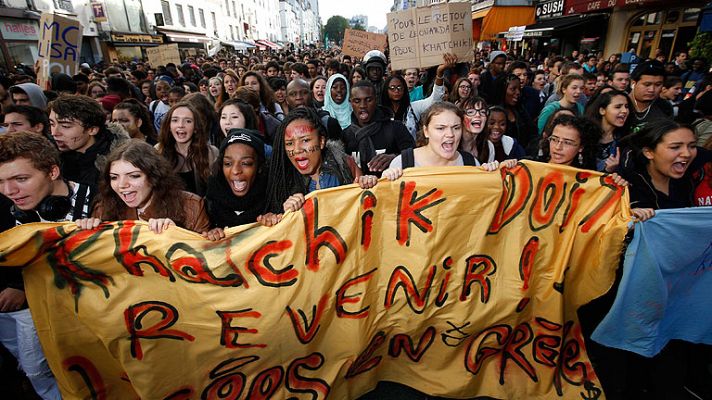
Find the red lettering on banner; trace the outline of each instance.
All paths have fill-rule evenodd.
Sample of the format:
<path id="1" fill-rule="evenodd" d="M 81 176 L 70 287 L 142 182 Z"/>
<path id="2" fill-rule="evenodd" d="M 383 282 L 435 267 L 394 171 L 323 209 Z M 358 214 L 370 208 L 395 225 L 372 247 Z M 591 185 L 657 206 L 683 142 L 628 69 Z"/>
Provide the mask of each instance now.
<path id="1" fill-rule="evenodd" d="M 182 331 L 175 329 L 170 329 L 177 321 L 179 317 L 177 309 L 173 306 L 167 303 L 158 301 L 146 301 L 129 306 L 124 312 L 125 324 L 130 335 L 131 347 L 131 355 L 138 360 L 143 360 L 143 354 L 140 342 L 141 339 L 168 339 L 194 341 L 194 337 Z M 152 312 L 156 312 L 161 314 L 161 320 L 152 326 L 144 328 L 142 321 L 145 316 Z"/>
<path id="2" fill-rule="evenodd" d="M 530 172 L 526 165 L 519 163 L 516 167 L 510 169 L 504 168 L 500 170 L 502 175 L 503 183 L 503 192 L 493 219 L 488 230 L 488 234 L 496 234 L 505 226 L 524 210 L 526 204 L 532 193 L 532 177 Z"/>
<path id="3" fill-rule="evenodd" d="M 534 265 L 534 260 L 539 248 L 539 237 L 534 236 L 529 239 L 525 245 L 520 258 L 519 269 L 520 278 L 523 280 L 522 292 L 528 290 L 529 286 L 529 282 Z"/>
<path id="4" fill-rule="evenodd" d="M 292 393 L 300 393 L 311 394 L 313 400 L 326 399 L 330 391 L 330 386 L 323 380 L 316 378 L 308 378 L 299 374 L 299 369 L 304 368 L 308 370 L 315 371 L 319 369 L 324 363 L 324 355 L 315 352 L 305 357 L 296 359 L 288 366 L 287 373 L 287 379 L 286 383 L 288 390 Z"/>
<path id="5" fill-rule="evenodd" d="M 419 341 L 417 347 L 413 345 L 413 340 L 410 335 L 404 334 L 397 334 L 392 337 L 389 348 L 389 355 L 394 358 L 396 358 L 400 356 L 401 351 L 404 351 L 408 358 L 412 361 L 418 363 L 423 356 L 432 344 L 434 340 L 436 331 L 434 327 L 430 326 L 426 330 Z"/>
<path id="6" fill-rule="evenodd" d="M 444 191 L 434 188 L 419 197 L 416 189 L 416 183 L 412 181 L 401 182 L 398 205 L 396 238 L 399 244 L 409 246 L 411 237 L 411 225 L 415 225 L 422 233 L 430 232 L 434 229 L 432 221 L 423 215 L 422 212 L 445 201 L 447 198 L 441 198 Z"/>
<path id="7" fill-rule="evenodd" d="M 62 363 L 63 368 L 69 371 L 78 373 L 80 375 L 86 386 L 92 399 L 97 400 L 105 400 L 107 397 L 107 390 L 99 371 L 93 363 L 87 358 L 80 356 L 73 356 L 65 359 Z"/>
<path id="8" fill-rule="evenodd" d="M 252 383 L 247 398 L 251 400 L 266 400 L 271 398 L 280 387 L 284 376 L 284 369 L 280 366 L 276 366 L 260 372 Z"/>
<path id="9" fill-rule="evenodd" d="M 442 307 L 447 299 L 448 295 L 447 290 L 451 275 L 452 275 L 452 271 L 449 271 L 451 268 L 453 262 L 452 258 L 448 256 L 443 262 L 443 268 L 446 272 L 445 277 L 441 283 L 439 291 L 435 301 L 435 306 Z"/>
<path id="10" fill-rule="evenodd" d="M 535 198 L 530 210 L 529 220 L 530 228 L 535 232 L 548 227 L 552 222 L 562 204 L 565 197 L 566 184 L 564 178 L 564 174 L 560 171 L 554 171 L 539 179 Z"/>
<path id="11" fill-rule="evenodd" d="M 209 379 L 214 379 L 203 391 L 201 395 L 201 400 L 224 399 L 239 399 L 246 385 L 247 377 L 242 373 L 237 370 L 246 365 L 259 360 L 258 356 L 252 355 L 237 358 L 233 358 L 223 361 L 211 370 L 209 374 Z"/>
<path id="12" fill-rule="evenodd" d="M 216 311 L 221 320 L 221 327 L 220 344 L 228 348 L 262 348 L 266 347 L 266 344 L 239 343 L 238 341 L 241 334 L 256 334 L 259 332 L 257 329 L 231 325 L 232 320 L 238 318 L 260 318 L 262 314 L 249 308 L 241 310 L 233 311 Z"/>
<path id="13" fill-rule="evenodd" d="M 379 331 L 374 335 L 364 351 L 360 354 L 349 368 L 345 376 L 346 380 L 368 371 L 378 366 L 381 361 L 382 357 L 378 356 L 373 357 L 373 355 L 386 340 L 386 335 L 384 331 Z"/>
<path id="14" fill-rule="evenodd" d="M 417 314 L 422 314 L 425 308 L 432 286 L 436 269 L 436 265 L 431 267 L 423 285 L 422 294 L 418 289 L 410 271 L 403 266 L 397 266 L 392 273 L 388 283 L 386 297 L 385 295 L 384 306 L 388 309 L 394 304 L 396 293 L 399 287 L 402 287 L 408 304 L 413 311 Z"/>
<path id="15" fill-rule="evenodd" d="M 616 185 L 610 175 L 605 175 L 600 178 L 601 186 L 605 187 L 611 190 L 602 203 L 597 206 L 594 210 L 581 221 L 581 231 L 585 233 L 589 231 L 603 216 L 607 212 L 615 205 L 622 196 L 625 190 L 625 187 Z"/>
<path id="16" fill-rule="evenodd" d="M 296 335 L 299 341 L 303 344 L 311 342 L 317 333 L 320 327 L 320 321 L 326 306 L 328 298 L 327 295 L 323 295 L 319 301 L 318 305 L 313 306 L 312 311 L 312 320 L 310 324 L 307 320 L 307 317 L 301 309 L 297 309 L 297 313 L 289 306 L 286 307 L 286 311 L 292 323 Z"/>
<path id="17" fill-rule="evenodd" d="M 371 242 L 371 236 L 374 213 L 372 209 L 377 205 L 377 198 L 371 191 L 365 190 L 361 196 L 361 205 L 364 211 L 361 217 L 362 226 L 361 243 L 364 250 L 368 250 Z"/>
<path id="18" fill-rule="evenodd" d="M 491 283 L 490 278 L 496 271 L 496 264 L 492 258 L 486 255 L 472 255 L 466 259 L 466 269 L 462 291 L 460 297 L 460 301 L 466 301 L 471 293 L 471 285 L 477 283 L 480 287 L 480 298 L 483 303 L 487 303 L 490 297 L 491 291 Z"/>
<path id="19" fill-rule="evenodd" d="M 135 245 L 140 232 L 140 227 L 132 220 L 118 222 L 118 228 L 114 232 L 115 249 L 114 254 L 116 259 L 131 275 L 138 276 L 143 276 L 142 264 L 150 267 L 157 273 L 173 282 L 175 278 L 169 269 L 155 256 L 148 254 L 146 245 Z"/>
<path id="20" fill-rule="evenodd" d="M 314 197 L 307 200 L 302 208 L 302 212 L 304 221 L 307 247 L 306 260 L 305 264 L 310 271 L 318 271 L 320 263 L 318 251 L 322 247 L 328 247 L 335 255 L 337 264 L 341 264 L 346 257 L 347 245 L 341 236 L 333 227 L 327 226 L 319 228 L 318 223 L 318 200 Z"/>
<path id="21" fill-rule="evenodd" d="M 242 286 L 245 281 L 243 276 L 238 272 L 231 273 L 221 278 L 215 276 L 209 266 L 202 252 L 197 250 L 185 243 L 175 243 L 169 249 L 166 254 L 166 258 L 168 259 L 173 270 L 178 273 L 178 276 L 185 281 L 193 283 L 207 283 L 223 287 L 235 287 Z M 183 252 L 188 255 L 177 257 L 173 257 L 179 252 Z"/>
<path id="22" fill-rule="evenodd" d="M 568 204 L 564 214 L 564 218 L 559 230 L 561 233 L 567 227 L 574 213 L 578 208 L 582 196 L 586 193 L 586 189 L 580 188 L 581 184 L 585 183 L 592 174 L 588 172 L 578 172 L 576 175 L 576 181 L 573 185 L 569 194 Z"/>
<path id="23" fill-rule="evenodd" d="M 538 382 L 536 371 L 533 366 L 526 358 L 521 349 L 533 340 L 533 333 L 528 323 L 522 323 L 513 330 L 511 326 L 507 325 L 497 325 L 489 328 L 483 331 L 470 342 L 466 354 L 465 368 L 474 375 L 477 375 L 486 361 L 490 358 L 495 357 L 499 357 L 499 383 L 503 385 L 507 363 L 510 359 L 524 371 L 534 382 Z M 490 338 L 494 339 L 492 346 L 487 346 L 491 342 Z"/>
<path id="24" fill-rule="evenodd" d="M 337 317 L 342 318 L 359 319 L 367 317 L 370 306 L 366 306 L 356 311 L 348 311 L 344 309 L 344 304 L 351 304 L 360 303 L 362 300 L 360 292 L 352 295 L 347 295 L 346 291 L 350 288 L 358 284 L 367 282 L 372 278 L 373 274 L 377 269 L 374 269 L 362 275 L 360 275 L 345 282 L 336 292 L 336 313 Z"/>
<path id="25" fill-rule="evenodd" d="M 282 241 L 269 241 L 253 253 L 248 262 L 248 268 L 262 285 L 272 287 L 290 286 L 296 283 L 299 272 L 293 268 L 292 263 L 281 269 L 275 269 L 270 263 L 270 259 L 292 247 L 292 242 L 287 239 Z"/>

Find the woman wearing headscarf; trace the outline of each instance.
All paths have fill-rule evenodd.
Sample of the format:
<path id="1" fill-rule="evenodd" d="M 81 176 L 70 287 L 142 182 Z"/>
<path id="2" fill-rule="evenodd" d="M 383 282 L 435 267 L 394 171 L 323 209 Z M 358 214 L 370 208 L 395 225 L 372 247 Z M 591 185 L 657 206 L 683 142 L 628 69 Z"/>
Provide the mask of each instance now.
<path id="1" fill-rule="evenodd" d="M 341 74 L 334 74 L 327 81 L 323 110 L 327 111 L 334 118 L 338 121 L 342 129 L 346 129 L 351 123 L 351 118 L 352 108 L 348 98 L 350 91 L 350 85 L 347 78 Z"/>

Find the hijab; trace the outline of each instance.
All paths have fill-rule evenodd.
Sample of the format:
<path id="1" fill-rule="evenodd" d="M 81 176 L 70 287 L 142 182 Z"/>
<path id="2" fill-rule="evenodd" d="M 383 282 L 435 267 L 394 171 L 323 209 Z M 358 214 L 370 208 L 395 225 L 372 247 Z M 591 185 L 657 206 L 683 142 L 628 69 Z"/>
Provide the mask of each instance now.
<path id="1" fill-rule="evenodd" d="M 349 101 L 350 85 L 348 79 L 341 74 L 334 74 L 328 79 L 326 87 L 323 110 L 328 111 L 330 115 L 338 121 L 342 129 L 346 129 L 351 123 L 351 118 L 352 108 Z M 331 97 L 331 89 L 334 83 L 338 78 L 344 81 L 346 85 L 346 95 L 344 100 L 341 104 L 337 104 Z"/>

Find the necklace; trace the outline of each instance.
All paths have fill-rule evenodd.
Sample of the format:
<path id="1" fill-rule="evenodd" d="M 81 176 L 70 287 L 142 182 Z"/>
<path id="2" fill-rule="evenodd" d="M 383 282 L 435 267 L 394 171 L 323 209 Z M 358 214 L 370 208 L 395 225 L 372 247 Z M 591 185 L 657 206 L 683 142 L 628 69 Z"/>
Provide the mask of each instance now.
<path id="1" fill-rule="evenodd" d="M 648 115 L 651 109 L 651 107 L 653 103 L 651 102 L 645 110 L 640 112 L 645 114 L 641 117 L 637 114 L 639 114 L 638 109 L 638 105 L 637 101 L 633 96 L 633 99 L 635 106 L 634 114 L 637 120 L 644 120 Z"/>

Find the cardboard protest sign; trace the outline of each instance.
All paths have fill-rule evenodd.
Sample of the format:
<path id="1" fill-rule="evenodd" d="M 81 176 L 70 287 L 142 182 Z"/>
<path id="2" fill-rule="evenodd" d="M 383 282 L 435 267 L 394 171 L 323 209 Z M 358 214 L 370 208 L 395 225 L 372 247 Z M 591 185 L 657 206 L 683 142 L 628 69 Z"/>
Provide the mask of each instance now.
<path id="1" fill-rule="evenodd" d="M 149 63 L 153 66 L 166 65 L 169 63 L 173 63 L 177 65 L 181 65 L 181 61 L 180 54 L 178 48 L 178 44 L 173 43 L 173 44 L 160 45 L 156 47 L 146 49 L 146 52 Z"/>
<path id="2" fill-rule="evenodd" d="M 387 40 L 387 36 L 384 34 L 380 34 L 350 29 L 346 29 L 343 44 L 342 53 L 354 57 L 362 58 L 368 51 L 376 49 L 381 51 L 385 51 Z"/>
<path id="3" fill-rule="evenodd" d="M 44 89 L 50 89 L 50 81 L 53 73 L 64 73 L 70 76 L 76 75 L 79 71 L 79 64 L 83 29 L 79 21 L 63 16 L 43 12 L 39 23 L 40 33 L 38 44 L 38 55 L 39 69 L 37 79 L 38 85 Z"/>
<path id="4" fill-rule="evenodd" d="M 472 35 L 472 24 L 470 6 L 468 2 L 453 3 L 437 4 L 432 6 L 405 10 L 388 14 L 388 36 L 392 69 L 396 70 L 411 67 L 425 68 L 442 63 L 444 53 L 456 54 L 461 61 L 470 59 L 473 46 Z"/>
<path id="5" fill-rule="evenodd" d="M 105 399 L 290 398 L 353 399 L 373 388 L 379 380 L 398 382 L 434 396 L 552 399 L 600 398 L 602 389 L 588 359 L 576 313 L 578 307 L 605 293 L 612 285 L 630 214 L 627 194 L 608 175 L 525 161 L 512 169 L 488 173 L 473 167 L 410 169 L 397 182 L 382 181 L 370 191 L 351 185 L 311 193 L 300 212 L 288 214 L 276 227 L 248 226 L 228 229 L 226 239 L 211 243 L 195 233 L 173 227 L 160 235 L 152 234 L 142 220 L 106 223 L 93 230 L 78 231 L 74 224 L 24 224 L 0 235 L 0 265 L 23 266 L 27 296 L 44 351 L 65 399 L 89 398 L 98 393 Z"/>

